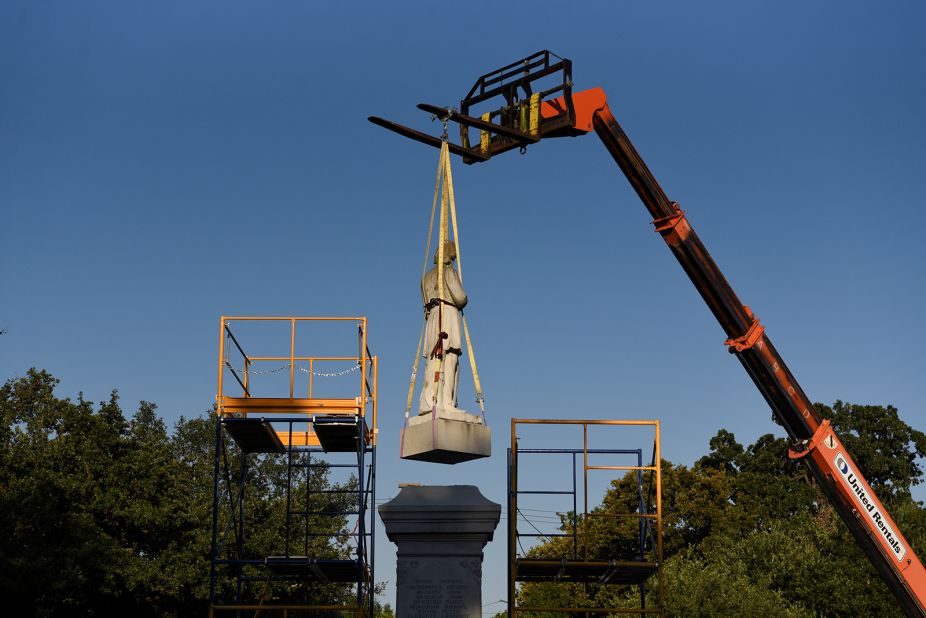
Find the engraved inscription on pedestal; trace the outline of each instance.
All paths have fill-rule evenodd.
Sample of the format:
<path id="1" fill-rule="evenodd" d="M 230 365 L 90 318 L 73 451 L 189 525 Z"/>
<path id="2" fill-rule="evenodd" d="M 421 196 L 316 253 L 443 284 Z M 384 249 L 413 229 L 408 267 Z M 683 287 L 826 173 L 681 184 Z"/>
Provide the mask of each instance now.
<path id="1" fill-rule="evenodd" d="M 481 601 L 480 576 L 472 570 L 481 571 L 481 564 L 478 560 L 454 561 L 458 564 L 437 558 L 417 559 L 407 559 L 399 558 L 399 570 L 404 572 L 400 585 L 403 592 L 396 607 L 400 616 L 411 618 L 467 618 L 480 615 Z M 412 568 L 403 568 L 403 563 L 413 562 L 417 565 Z"/>
<path id="2" fill-rule="evenodd" d="M 395 499 L 378 508 L 389 538 L 397 545 L 397 615 L 403 618 L 481 618 L 481 581 L 483 548 L 492 537 L 500 516 L 500 506 L 488 500 L 473 486 L 404 487 Z"/>

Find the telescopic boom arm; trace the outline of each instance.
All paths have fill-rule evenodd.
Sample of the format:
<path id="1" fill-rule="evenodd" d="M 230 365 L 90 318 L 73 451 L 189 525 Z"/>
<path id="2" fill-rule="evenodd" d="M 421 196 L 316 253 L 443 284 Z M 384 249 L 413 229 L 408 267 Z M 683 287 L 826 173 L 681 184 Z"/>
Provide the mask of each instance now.
<path id="1" fill-rule="evenodd" d="M 908 615 L 912 617 L 926 617 L 926 573 L 921 563 L 854 463 L 826 420 L 821 418 L 750 309 L 741 303 L 677 204 L 669 200 L 605 104 L 593 114 L 594 129 L 653 217 L 655 226 L 728 336 L 726 343 L 730 352 L 735 354 L 795 443 L 788 454 L 791 458 L 804 460 L 819 485 Z"/>
<path id="2" fill-rule="evenodd" d="M 422 104 L 419 108 L 460 124 L 461 144 L 452 146 L 450 151 L 463 157 L 465 163 L 484 162 L 494 155 L 516 148 L 523 149 L 545 137 L 577 136 L 595 131 L 653 218 L 654 225 L 727 335 L 728 352 L 735 354 L 794 443 L 788 457 L 804 461 L 824 493 L 899 602 L 906 615 L 912 618 L 926 618 L 926 571 L 826 420 L 822 419 L 771 342 L 757 317 L 740 301 L 688 221 L 679 204 L 669 199 L 611 112 L 601 88 L 572 93 L 571 62 L 544 51 L 480 77 L 457 110 Z M 427 144 L 438 145 L 440 140 L 380 118 L 370 117 L 370 121 Z M 478 116 L 471 114 L 471 107 L 502 96 L 505 104 Z M 535 93 L 535 82 L 561 76 L 562 82 Z M 469 128 L 479 129 L 479 146 L 470 146 Z"/>

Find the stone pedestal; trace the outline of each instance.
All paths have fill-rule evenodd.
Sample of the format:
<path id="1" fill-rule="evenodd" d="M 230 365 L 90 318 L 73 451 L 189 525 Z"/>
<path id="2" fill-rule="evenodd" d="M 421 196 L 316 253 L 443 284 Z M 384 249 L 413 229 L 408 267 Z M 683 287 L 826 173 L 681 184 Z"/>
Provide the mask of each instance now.
<path id="1" fill-rule="evenodd" d="M 474 485 L 449 486 L 404 486 L 393 500 L 378 507 L 388 538 L 397 545 L 397 584 L 396 615 L 402 618 L 481 618 L 482 606 L 481 582 L 483 549 L 491 539 L 500 518 L 501 506 L 485 498 Z"/>

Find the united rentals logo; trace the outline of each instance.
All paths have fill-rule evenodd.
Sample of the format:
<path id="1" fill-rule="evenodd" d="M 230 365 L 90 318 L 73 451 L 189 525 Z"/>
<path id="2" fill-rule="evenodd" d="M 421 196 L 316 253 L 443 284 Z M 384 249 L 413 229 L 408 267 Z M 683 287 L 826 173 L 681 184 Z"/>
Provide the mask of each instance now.
<path id="1" fill-rule="evenodd" d="M 845 484 L 852 493 L 857 504 L 875 526 L 891 549 L 896 560 L 900 563 L 905 556 L 906 550 L 898 535 L 891 526 L 876 504 L 873 496 L 863 486 L 856 471 L 852 467 L 840 451 L 835 457 L 834 462 Z"/>

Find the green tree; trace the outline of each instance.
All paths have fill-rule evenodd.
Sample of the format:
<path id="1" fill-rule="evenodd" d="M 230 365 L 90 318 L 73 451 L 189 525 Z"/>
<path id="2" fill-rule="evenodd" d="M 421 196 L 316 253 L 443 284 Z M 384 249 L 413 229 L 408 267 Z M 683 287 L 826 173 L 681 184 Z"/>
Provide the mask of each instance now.
<path id="1" fill-rule="evenodd" d="M 829 419 L 835 432 L 879 498 L 889 504 L 896 498 L 910 497 L 910 488 L 923 482 L 923 471 L 920 462 L 926 455 L 926 434 L 915 429 L 900 419 L 898 410 L 892 406 L 858 405 L 836 401 L 832 407 L 816 403 L 816 408 L 823 418 Z"/>
<path id="2" fill-rule="evenodd" d="M 49 373 L 30 370 L 25 378 L 0 386 L 0 405 L 5 437 L 0 465 L 0 520 L 6 533 L 0 539 L 0 590 L 6 599 L 14 599 L 14 615 L 66 615 L 118 609 L 124 602 L 124 588 L 119 568 L 125 556 L 117 540 L 107 533 L 106 523 L 97 519 L 95 506 L 107 483 L 110 463 L 124 455 L 122 439 L 128 430 L 115 395 L 96 412 L 81 396 L 77 402 L 55 398 L 53 391 L 57 381 Z"/>
<path id="3" fill-rule="evenodd" d="M 182 418 L 169 433 L 154 404 L 142 401 L 130 420 L 126 420 L 114 390 L 109 400 L 96 406 L 79 396 L 76 401 L 54 396 L 58 381 L 45 371 L 31 370 L 23 378 L 7 381 L 0 389 L 0 524 L 7 534 L 0 535 L 0 593 L 8 600 L 7 613 L 18 616 L 204 616 L 207 610 L 211 543 L 215 414 L 190 419 Z M 246 538 L 246 549 L 264 557 L 282 553 L 285 512 L 286 466 L 280 457 L 250 457 L 248 526 L 257 531 Z M 253 592 L 266 599 L 319 603 L 345 601 L 349 592 L 343 585 L 289 587 L 275 584 Z M 313 541 L 310 553 L 317 557 L 345 557 L 348 547 L 346 535 Z M 314 494 L 312 510 L 343 508 L 346 494 Z M 352 488 L 356 480 L 333 487 L 326 470 L 319 468 L 311 480 L 312 490 Z M 221 530 L 232 520 L 225 504 L 219 512 Z M 293 499 L 306 496 L 305 483 L 294 483 Z M 345 521 L 327 522 L 342 530 Z M 231 461 L 237 455 L 232 444 Z"/>
<path id="4" fill-rule="evenodd" d="M 665 599 L 668 616 L 902 616 L 897 603 L 819 489 L 803 464 L 787 458 L 788 440 L 767 433 L 745 447 L 729 431 L 721 430 L 710 440 L 708 453 L 689 468 L 663 461 L 663 498 Z M 889 507 L 892 515 L 915 552 L 926 550 L 926 509 L 910 497 L 910 488 L 922 482 L 923 472 L 919 463 L 925 452 L 924 434 L 907 425 L 892 406 L 860 406 L 837 402 L 832 408 L 817 404 L 822 415 L 830 421 L 863 473 Z M 632 588 L 534 584 L 520 586 L 519 605 L 563 605 L 588 602 L 607 607 L 639 607 L 638 593 Z M 616 518 L 595 517 L 580 529 L 580 546 L 597 558 L 625 556 L 633 541 L 633 527 Z M 632 510 L 637 494 L 632 473 L 614 481 L 595 515 Z M 530 555 L 564 555 L 571 550 L 561 539 L 552 539 L 533 548 Z M 570 530 L 571 514 L 564 514 L 562 530 Z M 652 578 L 647 585 L 651 596 L 656 592 Z"/>

